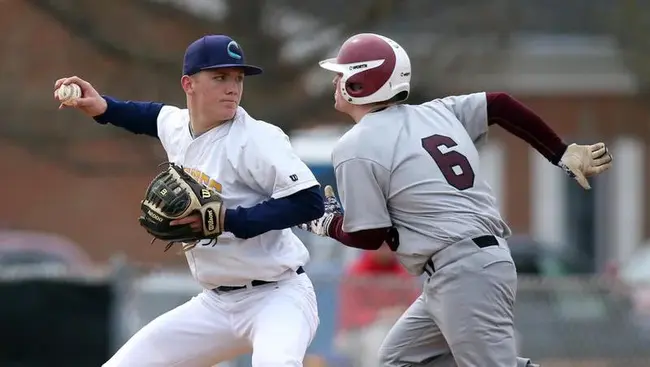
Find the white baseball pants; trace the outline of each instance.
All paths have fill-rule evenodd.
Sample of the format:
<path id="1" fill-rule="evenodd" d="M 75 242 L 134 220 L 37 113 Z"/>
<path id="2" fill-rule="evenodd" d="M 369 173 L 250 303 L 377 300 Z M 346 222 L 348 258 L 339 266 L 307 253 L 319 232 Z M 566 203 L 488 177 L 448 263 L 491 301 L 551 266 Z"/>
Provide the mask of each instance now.
<path id="1" fill-rule="evenodd" d="M 319 322 L 316 298 L 313 286 L 307 274 L 303 273 L 276 283 L 218 294 L 210 290 L 206 290 L 182 305 L 156 318 L 130 338 L 103 367 L 209 367 L 252 351 L 252 367 L 302 367 L 304 355 L 316 332 Z"/>

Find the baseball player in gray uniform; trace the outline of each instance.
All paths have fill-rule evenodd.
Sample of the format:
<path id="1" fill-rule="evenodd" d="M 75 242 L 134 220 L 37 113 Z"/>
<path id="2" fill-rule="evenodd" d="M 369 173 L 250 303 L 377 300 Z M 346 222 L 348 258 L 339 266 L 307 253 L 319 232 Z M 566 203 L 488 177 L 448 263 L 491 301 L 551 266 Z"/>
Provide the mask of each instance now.
<path id="1" fill-rule="evenodd" d="M 399 319 L 387 336 L 379 352 L 382 366 L 419 366 L 508 367 L 532 365 L 530 360 L 517 357 L 513 316 L 518 276 L 506 240 L 511 231 L 501 216 L 491 189 L 484 179 L 478 148 L 485 142 L 489 125 L 496 124 L 527 142 L 586 189 L 590 189 L 587 177 L 603 172 L 611 166 L 612 157 L 603 143 L 591 145 L 565 144 L 539 116 L 506 93 L 476 93 L 437 99 L 418 105 L 401 104 L 409 95 L 411 71 L 409 57 L 403 48 L 391 39 L 375 34 L 358 34 L 343 43 L 336 58 L 322 61 L 320 66 L 335 73 L 335 108 L 351 117 L 356 124 L 339 141 L 332 155 L 342 207 L 338 204 L 331 187 L 325 187 L 326 207 L 324 216 L 301 227 L 321 236 L 329 236 L 348 246 L 371 250 L 379 248 L 384 241 L 388 242 L 405 268 L 415 276 L 427 274 L 422 294 Z"/>

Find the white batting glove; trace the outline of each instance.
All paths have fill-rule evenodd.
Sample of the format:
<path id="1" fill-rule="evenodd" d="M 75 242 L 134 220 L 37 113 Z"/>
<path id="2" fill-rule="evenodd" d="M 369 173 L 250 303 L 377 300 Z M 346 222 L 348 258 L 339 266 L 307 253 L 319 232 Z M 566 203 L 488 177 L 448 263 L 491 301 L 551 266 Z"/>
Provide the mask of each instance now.
<path id="1" fill-rule="evenodd" d="M 329 228 L 333 218 L 337 215 L 342 215 L 343 211 L 341 206 L 336 197 L 333 188 L 329 185 L 324 187 L 325 199 L 324 201 L 325 207 L 324 215 L 322 217 L 300 225 L 298 227 L 304 230 L 308 231 L 317 235 L 326 237 L 329 236 Z"/>
<path id="2" fill-rule="evenodd" d="M 558 165 L 565 170 L 568 175 L 576 180 L 584 189 L 589 190 L 591 187 L 587 179 L 587 177 L 602 173 L 611 167 L 613 157 L 612 157 L 604 143 L 599 143 L 592 145 L 578 145 L 574 143 L 568 146 Z"/>

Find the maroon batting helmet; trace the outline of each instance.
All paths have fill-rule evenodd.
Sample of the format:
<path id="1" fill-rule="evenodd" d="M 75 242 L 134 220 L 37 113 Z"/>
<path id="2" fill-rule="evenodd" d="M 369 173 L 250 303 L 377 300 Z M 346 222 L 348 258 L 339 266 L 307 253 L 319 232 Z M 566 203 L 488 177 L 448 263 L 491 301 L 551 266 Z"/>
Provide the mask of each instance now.
<path id="1" fill-rule="evenodd" d="M 319 63 L 322 68 L 341 74 L 340 86 L 342 95 L 348 102 L 357 105 L 388 101 L 397 96 L 396 101 L 402 101 L 407 98 L 410 90 L 411 67 L 409 58 L 405 50 L 393 40 L 377 34 L 365 33 L 352 36 L 343 43 L 336 58 L 324 60 Z"/>

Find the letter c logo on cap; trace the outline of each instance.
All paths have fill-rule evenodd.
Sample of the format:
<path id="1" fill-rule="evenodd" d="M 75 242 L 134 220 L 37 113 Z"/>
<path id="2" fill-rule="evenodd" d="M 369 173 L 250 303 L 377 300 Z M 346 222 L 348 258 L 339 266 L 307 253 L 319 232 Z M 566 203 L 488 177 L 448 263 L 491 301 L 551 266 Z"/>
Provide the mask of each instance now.
<path id="1" fill-rule="evenodd" d="M 227 46 L 227 51 L 229 56 L 235 59 L 239 60 L 243 59 L 240 53 L 241 52 L 239 46 L 235 41 L 231 41 Z"/>

